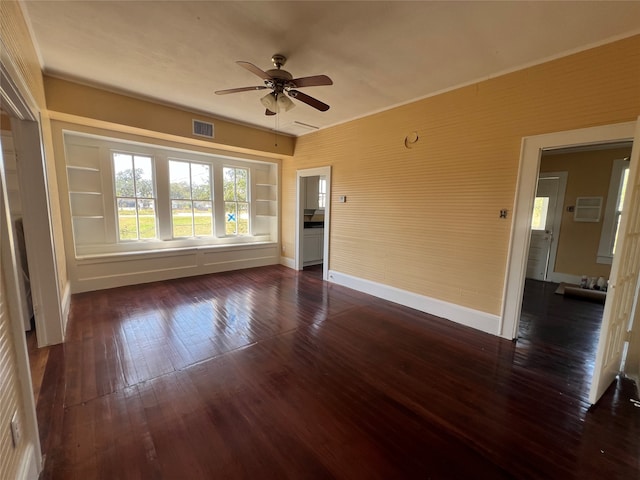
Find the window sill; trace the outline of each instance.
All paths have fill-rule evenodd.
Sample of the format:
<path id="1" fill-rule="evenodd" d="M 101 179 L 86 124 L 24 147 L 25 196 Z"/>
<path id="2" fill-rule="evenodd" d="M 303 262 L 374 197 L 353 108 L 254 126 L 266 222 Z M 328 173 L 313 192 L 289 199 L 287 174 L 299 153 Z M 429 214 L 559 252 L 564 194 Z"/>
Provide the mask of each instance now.
<path id="1" fill-rule="evenodd" d="M 276 242 L 269 240 L 263 241 L 254 241 L 242 243 L 235 243 L 183 246 L 160 248 L 141 249 L 126 251 L 119 251 L 95 253 L 77 254 L 75 257 L 79 264 L 86 263 L 117 261 L 121 261 L 128 258 L 156 258 L 169 256 L 173 254 L 177 255 L 186 254 L 194 252 L 221 251 L 227 251 L 242 250 L 256 248 L 267 248 L 278 244 Z"/>
<path id="2" fill-rule="evenodd" d="M 611 265 L 613 260 L 613 257 L 611 256 L 597 256 L 597 260 L 596 263 L 601 264 L 607 264 Z"/>

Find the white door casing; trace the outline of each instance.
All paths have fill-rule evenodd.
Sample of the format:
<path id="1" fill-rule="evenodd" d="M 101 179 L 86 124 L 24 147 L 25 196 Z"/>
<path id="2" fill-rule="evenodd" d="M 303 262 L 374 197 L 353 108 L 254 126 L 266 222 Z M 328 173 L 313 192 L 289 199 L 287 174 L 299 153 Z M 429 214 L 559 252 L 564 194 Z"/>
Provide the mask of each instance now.
<path id="1" fill-rule="evenodd" d="M 317 176 L 324 176 L 326 179 L 326 202 L 324 212 L 324 228 L 323 251 L 324 256 L 323 267 L 323 280 L 328 281 L 329 263 L 329 252 L 331 196 L 331 166 L 313 168 L 298 170 L 296 177 L 296 194 L 295 249 L 294 268 L 302 271 L 304 263 L 302 253 L 303 249 L 304 219 L 303 214 L 305 206 L 305 193 L 302 187 L 304 177 Z"/>
<path id="2" fill-rule="evenodd" d="M 540 173 L 536 193 L 536 197 L 548 198 L 544 228 L 538 230 L 532 228 L 531 233 L 526 277 L 544 281 L 548 280 L 548 272 L 552 271 L 555 264 L 561 220 L 562 211 L 567 175 L 566 171 L 557 173 Z"/>
<path id="3" fill-rule="evenodd" d="M 514 207 L 511 235 L 507 260 L 502 311 L 500 319 L 499 334 L 502 338 L 512 339 L 516 338 L 521 310 L 530 237 L 532 213 L 541 156 L 543 151 L 569 147 L 634 140 L 637 121 L 618 124 L 608 125 L 527 137 L 523 138 Z M 640 143 L 640 138 L 635 138 L 634 145 Z"/>
<path id="4" fill-rule="evenodd" d="M 635 138 L 631 154 L 627 187 L 621 216 L 616 253 L 613 259 L 610 282 L 603 317 L 589 399 L 590 403 L 595 404 L 620 372 L 624 353 L 624 344 L 632 327 L 638 295 L 640 267 L 640 172 L 638 166 L 640 154 L 640 118 L 637 123 Z"/>

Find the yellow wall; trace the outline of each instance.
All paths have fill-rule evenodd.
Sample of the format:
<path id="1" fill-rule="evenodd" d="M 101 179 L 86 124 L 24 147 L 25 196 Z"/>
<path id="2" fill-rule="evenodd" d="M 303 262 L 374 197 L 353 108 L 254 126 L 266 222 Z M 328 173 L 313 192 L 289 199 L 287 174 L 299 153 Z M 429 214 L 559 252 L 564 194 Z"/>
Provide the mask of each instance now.
<path id="1" fill-rule="evenodd" d="M 561 273 L 609 278 L 611 265 L 596 263 L 597 254 L 603 223 L 604 210 L 606 205 L 613 164 L 613 160 L 630 157 L 631 147 L 623 149 L 617 149 L 544 155 L 540 167 L 540 172 L 568 172 L 567 185 L 564 201 L 562 219 L 558 242 L 558 248 L 554 271 Z M 603 198 L 602 214 L 599 223 L 574 222 L 574 213 L 566 210 L 567 206 L 575 206 L 578 196 L 598 196 Z"/>
<path id="2" fill-rule="evenodd" d="M 521 142 L 525 136 L 635 120 L 640 112 L 640 35 L 435 96 L 410 104 L 298 138 L 294 158 L 283 162 L 282 185 L 282 238 L 286 256 L 293 256 L 294 247 L 296 169 L 332 165 L 332 188 L 330 269 L 492 314 L 500 315 Z M 420 137 L 410 150 L 404 147 L 404 138 L 414 130 Z M 509 209 L 510 219 L 499 219 L 499 210 Z M 336 203 L 339 195 L 347 195 L 347 203 Z"/>
<path id="3" fill-rule="evenodd" d="M 250 151 L 274 154 L 289 155 L 293 153 L 295 138 L 288 136 L 278 136 L 276 145 L 274 133 L 197 114 L 187 111 L 67 81 L 52 77 L 45 76 L 45 83 L 47 106 L 50 111 L 63 113 L 86 119 L 90 119 L 182 137 L 205 141 L 213 147 L 233 149 L 235 151 Z M 214 123 L 214 141 L 192 135 L 192 119 Z"/>

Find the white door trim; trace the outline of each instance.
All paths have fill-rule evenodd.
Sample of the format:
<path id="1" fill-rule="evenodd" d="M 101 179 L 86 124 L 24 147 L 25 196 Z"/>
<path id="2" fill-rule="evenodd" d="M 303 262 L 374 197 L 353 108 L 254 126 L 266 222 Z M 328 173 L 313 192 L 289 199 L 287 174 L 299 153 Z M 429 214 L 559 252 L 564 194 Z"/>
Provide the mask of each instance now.
<path id="1" fill-rule="evenodd" d="M 324 245 L 323 276 L 323 280 L 328 281 L 329 263 L 330 214 L 331 202 L 331 166 L 326 166 L 314 168 L 298 170 L 296 177 L 296 206 L 295 251 L 295 270 L 303 270 L 303 263 L 301 243 L 303 239 L 304 220 L 303 216 L 304 208 L 304 199 L 301 186 L 302 178 L 316 176 L 325 176 L 326 180 L 326 199 L 324 219 L 324 237 L 323 241 Z"/>
<path id="2" fill-rule="evenodd" d="M 520 163 L 517 182 L 517 187 L 513 211 L 514 215 L 511 230 L 511 239 L 507 259 L 503 301 L 499 333 L 501 337 L 509 339 L 516 338 L 521 308 L 529 246 L 530 227 L 540 162 L 543 150 L 549 150 L 577 146 L 633 140 L 636 121 L 618 124 L 608 125 L 527 137 L 522 139 Z"/>
<path id="3" fill-rule="evenodd" d="M 30 367 L 23 324 L 20 315 L 20 299 L 16 298 L 18 277 L 17 265 L 15 261 L 15 254 L 11 245 L 6 245 L 12 250 L 8 256 L 4 256 L 3 260 L 8 257 L 9 262 L 3 261 L 3 266 L 6 284 L 13 284 L 7 290 L 9 306 L 8 311 L 11 321 L 16 358 L 16 365 L 20 382 L 23 412 L 25 417 L 25 439 L 27 446 L 20 470 L 31 478 L 36 478 L 41 471 L 43 460 L 38 428 L 35 402 L 32 387 Z M 0 48 L 3 54 L 0 57 L 0 98 L 3 110 L 13 119 L 35 122 L 38 117 L 38 113 L 35 102 L 21 75 L 9 55 L 5 55 L 6 48 Z M 2 203 L 0 221 L 7 224 L 7 233 L 11 232 L 12 227 L 6 197 L 6 182 L 4 178 L 4 164 L 1 158 L 2 150 L 0 145 L 0 176 Z M 0 47 L 4 46 L 0 38 Z M 40 144 L 38 135 L 38 148 Z"/>

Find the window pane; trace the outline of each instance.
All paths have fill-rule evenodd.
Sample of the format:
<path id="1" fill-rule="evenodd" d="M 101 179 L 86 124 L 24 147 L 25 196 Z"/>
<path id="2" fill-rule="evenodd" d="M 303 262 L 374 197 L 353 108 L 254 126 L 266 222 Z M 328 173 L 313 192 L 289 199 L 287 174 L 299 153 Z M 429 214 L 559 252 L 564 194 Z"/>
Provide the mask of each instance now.
<path id="1" fill-rule="evenodd" d="M 620 189 L 619 197 L 617 205 L 617 211 L 621 213 L 623 207 L 626 190 L 629 172 L 629 168 L 625 168 L 622 177 Z"/>
<path id="2" fill-rule="evenodd" d="M 172 200 L 172 229 L 174 237 L 188 237 L 193 236 L 193 219 L 190 201 Z"/>
<path id="3" fill-rule="evenodd" d="M 134 196 L 133 169 L 132 156 L 130 155 L 118 153 L 114 153 L 113 156 L 115 183 L 116 196 L 121 197 L 130 197 Z"/>
<path id="4" fill-rule="evenodd" d="M 224 167 L 223 170 L 223 179 L 224 201 L 235 201 L 235 169 Z"/>
<path id="5" fill-rule="evenodd" d="M 615 232 L 613 244 L 611 254 L 614 255 L 615 253 L 618 240 L 619 229 L 620 225 L 620 220 L 621 216 L 620 213 L 616 213 L 615 226 Z"/>
<path id="6" fill-rule="evenodd" d="M 138 238 L 137 218 L 136 211 L 136 202 L 134 198 L 119 198 L 117 202 L 118 212 L 118 220 L 119 238 L 122 240 L 137 240 Z"/>
<path id="7" fill-rule="evenodd" d="M 210 175 L 210 167 L 206 165 L 194 163 L 191 166 L 191 175 L 192 197 L 195 200 L 211 200 Z"/>
<path id="8" fill-rule="evenodd" d="M 172 199 L 190 199 L 191 195 L 189 179 L 189 162 L 172 161 L 169 161 L 170 195 Z"/>
<path id="9" fill-rule="evenodd" d="M 249 208 L 248 203 L 238 203 L 238 235 L 247 235 L 249 232 Z"/>
<path id="10" fill-rule="evenodd" d="M 237 235 L 237 219 L 236 202 L 225 202 L 225 231 L 226 235 Z"/>
<path id="11" fill-rule="evenodd" d="M 209 236 L 213 234 L 212 226 L 212 202 L 202 201 L 193 201 L 193 215 L 195 227 L 195 235 L 200 236 Z"/>
<path id="12" fill-rule="evenodd" d="M 134 156 L 135 175 L 136 197 L 149 198 L 154 198 L 152 162 L 150 157 Z"/>
<path id="13" fill-rule="evenodd" d="M 318 205 L 319 208 L 325 208 L 326 204 L 326 179 L 322 178 L 320 178 L 319 183 Z"/>
<path id="14" fill-rule="evenodd" d="M 545 230 L 548 210 L 549 197 L 536 197 L 534 204 L 534 206 L 531 226 L 532 230 Z"/>
<path id="15" fill-rule="evenodd" d="M 144 199 L 138 201 L 138 210 L 139 232 L 140 239 L 151 239 L 156 238 L 156 222 L 155 201 Z"/>
<path id="16" fill-rule="evenodd" d="M 236 201 L 241 202 L 246 202 L 248 194 L 247 182 L 248 178 L 248 173 L 246 169 L 236 169 Z"/>

